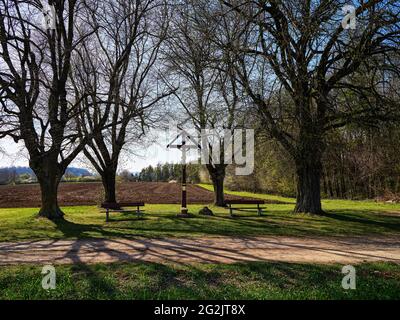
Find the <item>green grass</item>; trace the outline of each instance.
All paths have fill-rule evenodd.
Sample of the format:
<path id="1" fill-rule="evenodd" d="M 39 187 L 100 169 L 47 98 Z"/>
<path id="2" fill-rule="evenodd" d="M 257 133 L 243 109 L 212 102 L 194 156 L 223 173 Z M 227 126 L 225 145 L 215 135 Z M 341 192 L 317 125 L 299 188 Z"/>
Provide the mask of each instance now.
<path id="1" fill-rule="evenodd" d="M 177 219 L 175 214 L 179 211 L 180 205 L 146 205 L 145 219 L 138 219 L 133 215 L 117 213 L 112 214 L 113 221 L 106 223 L 104 214 L 95 206 L 68 207 L 62 208 L 66 214 L 66 221 L 54 223 L 45 219 L 36 218 L 38 209 L 32 208 L 6 209 L 0 209 L 0 241 L 15 241 L 26 240 L 55 239 L 145 237 L 185 237 L 208 236 L 252 236 L 275 235 L 319 236 L 378 235 L 400 235 L 400 204 L 385 204 L 363 201 L 324 200 L 324 207 L 328 214 L 324 216 L 315 216 L 300 214 L 292 214 L 294 204 L 281 204 L 267 205 L 267 214 L 261 218 L 255 213 L 241 213 L 235 218 L 230 218 L 227 209 L 210 206 L 216 215 L 215 217 L 206 217 L 197 215 L 202 205 L 192 205 L 188 208 L 195 216 L 190 219 Z M 260 197 L 265 195 L 243 194 Z"/>
<path id="2" fill-rule="evenodd" d="M 88 265 L 68 265 L 56 267 L 56 290 L 46 291 L 41 288 L 41 266 L 24 266 L 0 267 L 0 299 L 400 299 L 400 265 L 385 263 L 363 264 L 356 267 L 357 277 L 356 290 L 344 290 L 341 286 L 342 277 L 340 265 L 320 265 L 254 262 L 230 265 L 214 265 L 200 264 L 191 266 L 148 263 L 123 263 Z"/>
<path id="3" fill-rule="evenodd" d="M 387 212 L 397 212 L 400 216 L 400 204 L 392 203 L 377 202 L 370 200 L 353 200 L 323 199 L 322 202 L 323 209 L 329 213 L 333 211 L 357 211 L 362 210 L 366 211 Z M 276 201 L 293 205 L 288 207 L 293 209 L 297 199 L 277 195 L 263 194 L 247 192 L 225 190 L 225 194 L 235 195 L 242 197 L 248 197 L 265 200 Z M 208 184 L 199 184 L 199 186 L 210 191 L 213 191 L 213 186 Z"/>
<path id="4" fill-rule="evenodd" d="M 267 200 L 278 201 L 286 203 L 295 204 L 296 200 L 293 198 L 285 197 L 277 195 L 265 194 L 261 194 L 248 192 L 238 191 L 231 191 L 226 189 L 224 190 L 225 194 L 227 194 L 234 195 L 242 197 L 247 197 L 258 198 L 263 200 Z M 199 184 L 197 185 L 209 191 L 213 191 L 213 186 L 209 184 Z"/>

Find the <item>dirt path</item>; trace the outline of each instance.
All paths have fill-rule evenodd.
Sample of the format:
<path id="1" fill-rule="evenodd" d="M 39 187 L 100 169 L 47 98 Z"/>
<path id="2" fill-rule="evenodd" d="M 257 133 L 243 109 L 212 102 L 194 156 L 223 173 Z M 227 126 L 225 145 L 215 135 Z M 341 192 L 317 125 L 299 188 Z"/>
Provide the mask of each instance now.
<path id="1" fill-rule="evenodd" d="M 233 238 L 225 237 L 218 238 L 172 239 L 145 239 L 81 240 L 71 241 L 63 240 L 10 243 L 0 243 L 0 265 L 9 265 L 27 263 L 32 264 L 41 263 L 63 264 L 78 263 L 107 263 L 119 261 L 138 261 L 186 263 L 232 263 L 244 261 L 274 261 L 329 264 L 334 263 L 356 263 L 366 261 L 392 261 L 400 264 L 400 238 L 393 238 L 312 238 L 278 237 Z"/>

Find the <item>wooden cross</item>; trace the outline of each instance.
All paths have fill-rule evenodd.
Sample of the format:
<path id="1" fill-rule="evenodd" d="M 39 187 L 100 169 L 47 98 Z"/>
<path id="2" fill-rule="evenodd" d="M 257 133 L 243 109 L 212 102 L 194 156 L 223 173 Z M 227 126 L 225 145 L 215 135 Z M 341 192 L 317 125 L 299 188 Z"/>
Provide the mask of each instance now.
<path id="1" fill-rule="evenodd" d="M 180 150 L 182 153 L 182 180 L 181 191 L 182 189 L 181 198 L 181 213 L 177 217 L 191 217 L 188 213 L 187 204 L 187 177 L 186 166 L 187 168 L 186 160 L 186 156 L 187 152 L 191 149 L 200 149 L 201 151 L 201 146 L 184 130 L 179 127 L 180 133 L 176 137 L 171 143 L 167 145 L 167 148 L 174 148 Z M 181 137 L 181 143 L 176 143 Z M 192 142 L 193 144 L 188 143 Z"/>

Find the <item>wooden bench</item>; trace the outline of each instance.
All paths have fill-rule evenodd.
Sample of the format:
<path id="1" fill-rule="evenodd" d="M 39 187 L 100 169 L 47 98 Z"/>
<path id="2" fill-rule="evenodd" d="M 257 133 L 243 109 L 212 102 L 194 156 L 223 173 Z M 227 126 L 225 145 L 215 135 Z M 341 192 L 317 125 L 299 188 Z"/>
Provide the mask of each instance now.
<path id="1" fill-rule="evenodd" d="M 135 213 L 138 217 L 142 217 L 143 215 L 143 211 L 139 208 L 145 206 L 144 202 L 122 202 L 118 203 L 103 203 L 101 204 L 101 208 L 105 209 L 106 215 L 106 222 L 110 221 L 109 220 L 109 215 L 110 211 L 114 212 Z M 123 208 L 131 208 L 129 207 L 134 207 L 137 209 L 135 210 L 126 210 Z"/>
<path id="2" fill-rule="evenodd" d="M 254 209 L 254 207 L 248 208 L 240 207 L 242 208 L 233 208 L 232 205 L 257 205 L 257 211 L 259 216 L 261 216 L 263 212 L 261 211 L 265 208 L 260 207 L 260 205 L 264 205 L 266 201 L 262 200 L 242 199 L 238 199 L 240 200 L 227 200 L 226 199 L 225 204 L 229 206 L 230 214 L 232 217 L 233 215 L 233 210 L 243 211 L 247 211 L 243 209 Z"/>

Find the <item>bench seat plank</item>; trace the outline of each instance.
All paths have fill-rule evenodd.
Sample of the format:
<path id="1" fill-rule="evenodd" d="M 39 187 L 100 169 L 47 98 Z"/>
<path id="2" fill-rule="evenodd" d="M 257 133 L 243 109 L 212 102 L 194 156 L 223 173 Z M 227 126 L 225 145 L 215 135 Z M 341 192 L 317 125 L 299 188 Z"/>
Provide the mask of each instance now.
<path id="1" fill-rule="evenodd" d="M 225 203 L 229 205 L 236 204 L 265 204 L 265 200 L 241 199 L 239 200 L 226 200 Z"/>
<path id="2" fill-rule="evenodd" d="M 234 208 L 234 210 L 241 211 L 248 210 L 248 211 L 252 210 L 253 211 L 257 209 L 259 208 L 256 207 L 236 207 L 238 208 Z M 263 210 L 267 208 L 265 207 L 258 207 L 260 208 L 258 209 L 263 209 Z"/>
<path id="3" fill-rule="evenodd" d="M 249 210 L 254 209 L 252 210 L 256 209 L 259 216 L 261 216 L 264 208 L 260 207 L 260 205 L 264 205 L 265 201 L 264 200 L 250 199 L 240 199 L 238 200 L 226 200 L 225 202 L 229 207 L 230 214 L 233 218 L 233 210 L 242 211 L 246 211 L 245 209 Z M 241 208 L 233 208 L 232 205 L 257 205 L 257 207 L 255 208 L 239 207 Z M 251 212 L 249 211 L 247 211 L 247 212 Z"/>
<path id="4" fill-rule="evenodd" d="M 122 210 L 115 209 L 111 209 L 113 213 L 114 212 L 127 213 L 136 213 L 139 211 L 137 210 L 128 210 L 120 209 Z M 106 210 L 100 212 L 105 213 L 108 211 Z M 141 212 L 145 212 L 145 210 L 138 210 Z"/>
<path id="5" fill-rule="evenodd" d="M 106 217 L 106 222 L 110 221 L 109 220 L 109 216 L 110 210 L 114 212 L 132 213 L 136 213 L 138 216 L 142 216 L 144 211 L 145 210 L 140 210 L 140 207 L 146 206 L 144 202 L 129 202 L 111 203 L 107 203 L 105 202 L 101 204 L 101 208 L 105 209 Z M 134 210 L 126 210 L 123 208 L 128 208 L 131 207 L 135 207 L 138 209 Z"/>
<path id="6" fill-rule="evenodd" d="M 129 202 L 131 203 L 125 202 L 127 203 L 122 202 L 120 203 L 102 203 L 101 207 L 107 209 L 118 209 L 122 207 L 136 207 L 145 206 L 145 203 L 143 202 Z"/>

